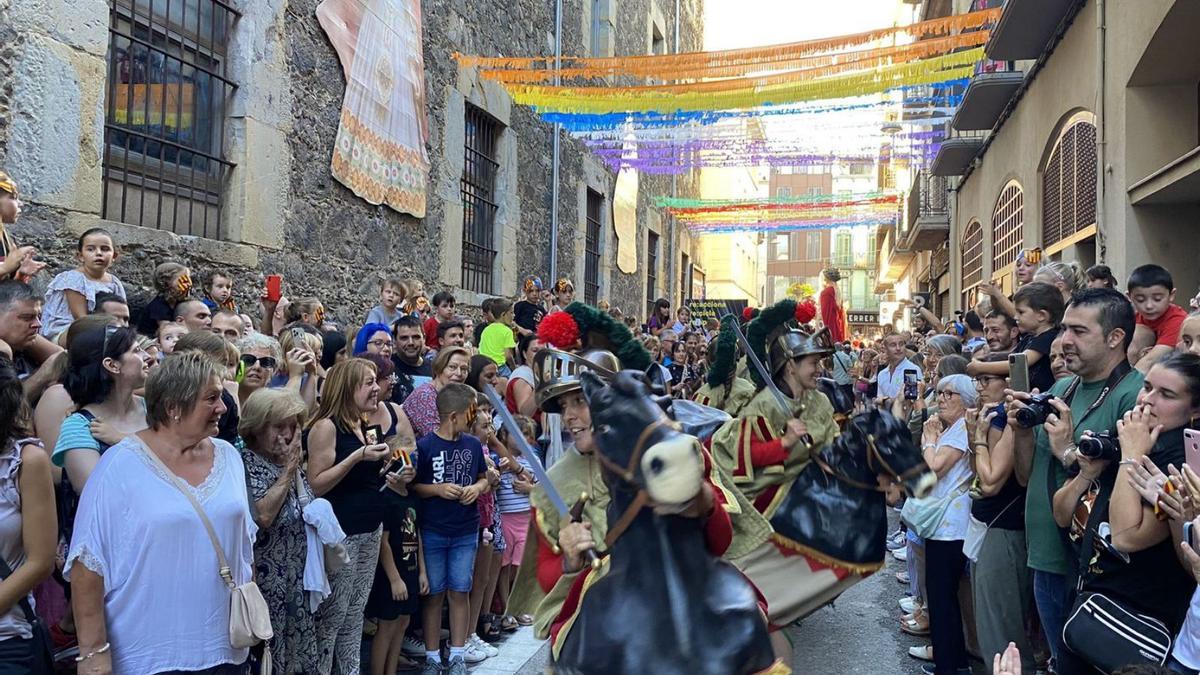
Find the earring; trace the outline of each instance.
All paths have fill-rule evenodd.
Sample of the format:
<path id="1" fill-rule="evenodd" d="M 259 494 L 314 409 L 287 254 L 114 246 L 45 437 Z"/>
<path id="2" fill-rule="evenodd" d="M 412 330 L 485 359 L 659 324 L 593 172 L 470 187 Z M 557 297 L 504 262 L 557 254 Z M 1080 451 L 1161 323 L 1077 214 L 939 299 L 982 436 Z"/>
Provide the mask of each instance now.
<path id="1" fill-rule="evenodd" d="M 175 415 L 174 417 L 174 421 L 177 422 L 178 422 L 182 419 L 181 418 L 179 415 Z"/>

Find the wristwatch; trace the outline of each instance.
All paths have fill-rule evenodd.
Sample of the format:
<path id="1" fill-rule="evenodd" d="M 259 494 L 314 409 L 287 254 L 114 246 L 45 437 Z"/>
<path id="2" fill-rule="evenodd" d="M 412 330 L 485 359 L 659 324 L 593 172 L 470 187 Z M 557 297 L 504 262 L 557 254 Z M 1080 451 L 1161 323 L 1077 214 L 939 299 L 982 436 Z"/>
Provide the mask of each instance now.
<path id="1" fill-rule="evenodd" d="M 1078 451 L 1078 446 L 1074 443 L 1073 443 L 1067 447 L 1063 454 L 1061 461 L 1064 467 L 1065 468 L 1069 468 L 1076 460 L 1075 456 Z"/>

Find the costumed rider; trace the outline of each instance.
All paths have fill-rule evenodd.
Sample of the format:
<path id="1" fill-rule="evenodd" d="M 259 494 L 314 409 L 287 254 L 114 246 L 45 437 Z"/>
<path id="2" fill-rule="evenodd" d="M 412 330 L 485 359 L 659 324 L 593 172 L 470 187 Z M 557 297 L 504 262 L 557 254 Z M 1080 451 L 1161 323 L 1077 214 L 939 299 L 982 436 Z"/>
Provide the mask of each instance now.
<path id="1" fill-rule="evenodd" d="M 759 389 L 737 418 L 727 423 L 712 436 L 711 451 L 714 459 L 732 478 L 734 484 L 769 522 L 794 480 L 821 448 L 832 442 L 839 433 L 833 406 L 820 389 L 820 361 L 834 351 L 827 329 L 812 333 L 794 326 L 810 322 L 816 313 L 811 302 L 799 303 L 788 298 L 765 310 L 745 327 L 746 339 L 786 400 L 787 414 L 754 367 L 749 370 Z M 812 611 L 814 600 L 823 605 L 823 591 L 814 595 L 812 586 L 807 583 L 810 566 L 796 568 L 795 563 L 805 565 L 805 558 L 799 557 L 795 547 L 775 533 L 768 542 L 746 556 L 733 561 L 759 589 L 767 599 L 777 654 L 782 652 L 787 641 L 779 630 Z"/>
<path id="2" fill-rule="evenodd" d="M 738 319 L 732 314 L 726 314 L 721 320 L 721 326 L 719 334 L 708 354 L 708 371 L 706 382 L 695 394 L 692 400 L 700 404 L 723 410 L 731 416 L 736 418 L 753 397 L 756 391 L 754 385 L 748 380 L 737 376 L 737 359 L 738 353 L 737 338 L 732 325 Z"/>
<path id="3" fill-rule="evenodd" d="M 585 494 L 581 522 L 564 522 L 543 489 L 535 487 L 531 494 L 531 531 L 510 602 L 510 612 L 533 614 L 535 635 L 545 640 L 555 626 L 572 587 L 586 575 L 586 552 L 592 550 L 603 556 L 608 529 L 610 497 L 596 452 L 590 411 L 578 376 L 586 369 L 608 380 L 623 368 L 644 371 L 652 364 L 651 356 L 625 327 L 595 307 L 573 302 L 562 312 L 547 316 L 539 328 L 539 339 L 561 347 L 572 343 L 583 355 L 546 347 L 535 358 L 536 401 L 543 411 L 562 414 L 563 427 L 571 434 L 571 446 L 548 471 L 548 476 L 569 505 Z M 706 487 L 681 515 L 705 519 L 705 538 L 709 552 L 716 556 L 747 553 L 769 537 L 770 528 L 720 475 L 710 455 L 704 454 Z M 730 514 L 751 513 L 753 520 L 741 518 L 735 526 Z"/>

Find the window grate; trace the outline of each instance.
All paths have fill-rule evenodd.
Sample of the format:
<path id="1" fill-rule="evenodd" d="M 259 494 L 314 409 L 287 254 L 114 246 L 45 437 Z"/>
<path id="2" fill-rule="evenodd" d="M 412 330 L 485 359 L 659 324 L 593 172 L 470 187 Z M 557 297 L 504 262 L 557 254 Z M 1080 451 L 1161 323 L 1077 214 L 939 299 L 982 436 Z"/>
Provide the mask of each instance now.
<path id="1" fill-rule="evenodd" d="M 599 293 L 599 282 L 601 227 L 601 218 L 603 202 L 603 195 L 593 190 L 587 189 L 586 218 L 585 253 L 584 286 L 584 302 L 595 306 Z"/>
<path id="2" fill-rule="evenodd" d="M 995 207 L 992 217 L 992 230 L 994 253 L 994 269 L 1001 269 L 1008 265 L 1015 263 L 1018 254 L 1023 244 L 1024 204 L 1023 191 L 1018 183 L 1011 181 L 1003 189 Z"/>
<path id="3" fill-rule="evenodd" d="M 223 144 L 227 106 L 238 86 L 227 74 L 226 44 L 240 13 L 220 0 L 110 0 L 108 63 L 104 128 L 102 212 L 106 219 L 208 238 L 222 238 L 222 189 L 233 163 L 224 158 Z"/>
<path id="4" fill-rule="evenodd" d="M 967 227 L 964 233 L 962 248 L 962 287 L 967 289 L 980 283 L 982 279 L 983 238 L 982 225 L 977 221 L 972 221 Z"/>
<path id="5" fill-rule="evenodd" d="M 468 104 L 465 113 L 464 167 L 460 183 L 463 206 L 462 283 L 465 289 L 481 293 L 493 293 L 495 260 L 497 255 L 495 240 L 495 217 L 497 209 L 495 187 L 499 164 L 496 158 L 497 139 L 500 127 L 499 123 L 480 109 Z"/>
<path id="6" fill-rule="evenodd" d="M 1078 119 L 1065 127 L 1052 150 L 1042 176 L 1042 190 L 1045 214 L 1042 231 L 1042 245 L 1049 248 L 1096 223 L 1097 177 L 1096 126 L 1086 119 Z"/>
<path id="7" fill-rule="evenodd" d="M 646 283 L 647 317 L 651 316 L 654 303 L 657 298 L 657 270 L 659 251 L 659 234 L 652 232 L 648 232 L 647 245 L 647 270 Z"/>

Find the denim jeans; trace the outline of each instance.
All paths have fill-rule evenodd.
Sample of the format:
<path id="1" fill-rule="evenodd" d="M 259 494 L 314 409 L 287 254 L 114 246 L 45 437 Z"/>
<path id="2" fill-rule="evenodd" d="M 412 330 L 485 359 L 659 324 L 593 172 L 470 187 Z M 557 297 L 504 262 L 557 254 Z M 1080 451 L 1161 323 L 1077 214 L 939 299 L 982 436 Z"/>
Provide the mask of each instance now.
<path id="1" fill-rule="evenodd" d="M 27 675 L 32 673 L 33 660 L 32 655 L 32 640 L 13 637 L 0 641 L 0 675 Z"/>
<path id="2" fill-rule="evenodd" d="M 1198 675 L 1198 671 L 1187 667 L 1173 657 L 1172 656 L 1167 665 L 1168 669 L 1174 673 L 1178 673 L 1182 675 Z"/>
<path id="3" fill-rule="evenodd" d="M 1045 633 L 1052 657 L 1057 660 L 1064 649 L 1062 638 L 1063 629 L 1070 609 L 1068 602 L 1072 592 L 1067 575 L 1034 570 L 1034 594 L 1036 607 Z"/>

